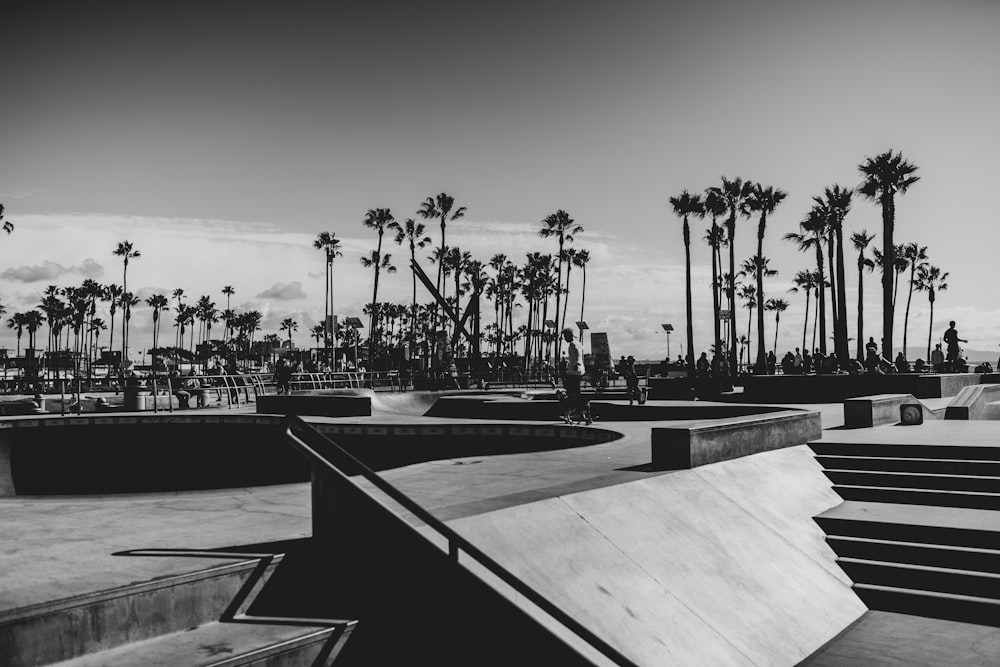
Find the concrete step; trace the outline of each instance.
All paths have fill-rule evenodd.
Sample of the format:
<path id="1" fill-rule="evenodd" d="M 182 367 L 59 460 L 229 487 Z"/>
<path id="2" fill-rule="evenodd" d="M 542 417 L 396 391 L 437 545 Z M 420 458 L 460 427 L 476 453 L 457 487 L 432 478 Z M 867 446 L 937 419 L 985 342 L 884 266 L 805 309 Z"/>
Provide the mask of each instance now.
<path id="1" fill-rule="evenodd" d="M 897 488 L 877 486 L 845 485 L 833 484 L 833 490 L 845 500 L 897 504 L 905 504 L 989 510 L 994 511 L 1000 510 L 1000 494 L 966 491 L 950 491 L 942 490 Z"/>
<path id="2" fill-rule="evenodd" d="M 237 606 L 250 601 L 284 557 L 278 554 L 261 557 L 244 557 L 200 570 L 11 610 L 0 613 L 0 654 L 4 667 L 45 664 L 72 658 L 219 620 L 228 611 L 231 615 L 243 610 Z"/>
<path id="3" fill-rule="evenodd" d="M 1000 574 L 1000 550 L 925 544 L 921 543 L 839 536 L 827 536 L 826 541 L 839 557 L 866 560 L 929 566 Z"/>
<path id="4" fill-rule="evenodd" d="M 924 506 L 902 503 L 870 502 L 849 500 L 819 515 L 814 519 L 828 536 L 864 538 L 974 548 L 1000 550 L 1000 511 L 940 506 Z"/>
<path id="5" fill-rule="evenodd" d="M 216 622 L 124 645 L 57 663 L 61 667 L 174 667 L 180 665 L 195 667 L 234 667 L 248 665 L 259 667 L 330 665 L 343 646 L 353 629 L 353 624 L 328 627 L 268 622 L 237 617 L 233 622 Z"/>
<path id="6" fill-rule="evenodd" d="M 1000 461 L 988 461 L 922 458 L 896 458 L 872 456 L 845 456 L 819 455 L 815 458 L 825 468 L 829 469 L 924 473 L 1000 477 Z"/>
<path id="7" fill-rule="evenodd" d="M 963 491 L 986 493 L 1000 493 L 1000 477 L 941 474 L 850 470 L 825 469 L 824 474 L 836 485 L 875 487 L 886 487 L 904 489 Z"/>
<path id="8" fill-rule="evenodd" d="M 871 609 L 983 625 L 1000 626 L 1000 601 L 976 596 L 968 596 L 868 584 L 857 584 L 852 587 L 864 603 Z"/>
<path id="9" fill-rule="evenodd" d="M 1000 461 L 1000 436 L 996 443 L 982 444 L 926 444 L 901 442 L 897 443 L 873 443 L 837 442 L 835 432 L 826 431 L 823 440 L 809 443 L 811 448 L 817 455 L 832 456 L 853 456 L 955 460 Z M 897 427 L 905 430 L 910 427 Z"/>
<path id="10" fill-rule="evenodd" d="M 855 584 L 872 584 L 892 587 L 995 599 L 1000 599 L 1000 574 L 911 564 L 905 564 L 850 558 L 837 558 L 838 564 L 848 575 Z"/>

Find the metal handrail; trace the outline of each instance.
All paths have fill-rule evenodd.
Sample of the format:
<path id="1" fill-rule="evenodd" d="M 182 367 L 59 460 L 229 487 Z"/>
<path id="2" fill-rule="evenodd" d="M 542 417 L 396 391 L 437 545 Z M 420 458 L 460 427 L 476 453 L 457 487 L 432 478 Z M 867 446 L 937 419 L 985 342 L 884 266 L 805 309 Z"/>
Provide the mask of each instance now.
<path id="1" fill-rule="evenodd" d="M 370 483 L 448 541 L 448 552 L 453 555 L 456 562 L 458 550 L 463 551 L 480 565 L 547 614 L 591 647 L 617 665 L 632 666 L 636 664 L 529 585 L 464 538 L 340 446 L 319 432 L 312 426 L 297 416 L 288 416 L 286 420 L 285 435 L 297 450 L 318 465 L 327 468 L 329 472 L 347 478 L 346 474 L 304 439 L 308 439 L 327 448 L 352 470 L 356 470 Z"/>

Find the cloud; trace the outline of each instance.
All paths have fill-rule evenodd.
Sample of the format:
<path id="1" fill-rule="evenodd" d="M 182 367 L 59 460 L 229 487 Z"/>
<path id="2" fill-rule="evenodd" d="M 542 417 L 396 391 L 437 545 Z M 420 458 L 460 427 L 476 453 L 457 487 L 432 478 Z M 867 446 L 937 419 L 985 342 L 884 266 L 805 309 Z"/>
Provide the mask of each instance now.
<path id="1" fill-rule="evenodd" d="M 80 265 L 67 267 L 50 260 L 45 260 L 42 264 L 31 266 L 27 265 L 6 270 L 0 274 L 0 278 L 21 282 L 35 282 L 42 281 L 51 282 L 66 274 L 73 273 L 92 278 L 101 278 L 105 272 L 103 266 L 95 260 L 87 258 Z"/>
<path id="2" fill-rule="evenodd" d="M 283 300 L 289 300 L 305 298 L 307 294 L 303 291 L 301 282 L 297 281 L 287 283 L 277 283 L 257 294 L 257 298 Z"/>
<path id="3" fill-rule="evenodd" d="M 47 260 L 41 264 L 33 266 L 23 266 L 5 270 L 0 276 L 0 278 L 21 282 L 54 281 L 62 275 L 67 272 L 67 269 L 58 263 Z"/>

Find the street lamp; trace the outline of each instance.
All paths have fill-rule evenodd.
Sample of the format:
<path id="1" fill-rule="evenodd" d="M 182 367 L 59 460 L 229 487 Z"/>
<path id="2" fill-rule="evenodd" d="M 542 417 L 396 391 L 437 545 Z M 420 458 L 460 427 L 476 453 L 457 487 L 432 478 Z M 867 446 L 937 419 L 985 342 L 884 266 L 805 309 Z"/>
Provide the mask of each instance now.
<path id="1" fill-rule="evenodd" d="M 660 325 L 667 336 L 667 355 L 668 361 L 670 358 L 670 333 L 674 331 L 674 327 L 669 323 L 664 323 Z"/>

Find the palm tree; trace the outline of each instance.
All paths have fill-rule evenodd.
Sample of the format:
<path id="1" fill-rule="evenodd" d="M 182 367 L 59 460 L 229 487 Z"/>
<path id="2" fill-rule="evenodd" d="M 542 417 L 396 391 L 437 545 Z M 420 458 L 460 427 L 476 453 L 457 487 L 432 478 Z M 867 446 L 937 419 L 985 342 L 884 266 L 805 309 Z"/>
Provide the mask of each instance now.
<path id="1" fill-rule="evenodd" d="M 127 293 L 127 269 L 130 259 L 136 259 L 141 257 L 140 251 L 134 249 L 133 244 L 126 240 L 118 243 L 112 254 L 123 258 L 123 284 L 122 288 L 123 292 Z M 123 317 L 122 348 L 122 367 L 124 367 L 127 357 L 128 333 L 128 317 Z"/>
<path id="2" fill-rule="evenodd" d="M 364 226 L 377 232 L 378 239 L 377 248 L 369 258 L 361 257 L 361 263 L 367 268 L 374 267 L 373 307 L 371 314 L 369 334 L 369 363 L 374 369 L 374 342 L 375 338 L 374 315 L 379 283 L 380 271 L 384 268 L 389 272 L 396 272 L 395 267 L 391 267 L 390 262 L 391 255 L 387 254 L 382 258 L 381 247 L 385 230 L 394 220 L 389 208 L 379 208 L 377 209 L 369 209 L 363 222 Z"/>
<path id="3" fill-rule="evenodd" d="M 291 349 L 293 345 L 292 340 L 292 333 L 298 330 L 298 323 L 290 317 L 282 320 L 279 329 L 288 333 L 289 349 Z"/>
<path id="4" fill-rule="evenodd" d="M 708 242 L 712 256 L 713 323 L 714 341 L 717 349 L 721 349 L 720 312 L 721 306 L 721 283 L 719 277 L 721 262 L 721 247 L 726 243 L 724 230 L 717 223 L 718 218 L 726 213 L 726 202 L 717 188 L 707 188 L 705 192 L 704 202 L 705 214 L 711 217 L 712 223 L 704 239 Z"/>
<path id="5" fill-rule="evenodd" d="M 326 329 L 323 324 L 318 324 L 311 327 L 309 331 L 311 336 L 315 341 L 318 348 L 320 343 L 324 338 Z"/>
<path id="6" fill-rule="evenodd" d="M 774 349 L 774 355 L 777 356 L 777 349 L 778 331 L 780 320 L 780 314 L 786 310 L 789 306 L 789 303 L 783 299 L 778 299 L 770 298 L 764 305 L 764 309 L 775 312 L 775 324 L 776 322 Z"/>
<path id="7" fill-rule="evenodd" d="M 808 350 L 806 343 L 807 339 L 810 297 L 817 284 L 818 276 L 816 272 L 807 270 L 800 270 L 796 274 L 793 280 L 794 286 L 787 291 L 796 293 L 800 291 L 804 291 L 806 295 L 806 301 L 804 319 L 802 351 Z"/>
<path id="8" fill-rule="evenodd" d="M 906 260 L 910 270 L 910 276 L 908 282 L 909 288 L 904 320 L 904 331 L 903 348 L 904 358 L 907 354 L 908 324 L 912 296 L 915 286 L 915 278 L 920 266 L 928 263 L 927 246 L 920 246 L 915 242 L 903 244 L 903 254 Z"/>
<path id="9" fill-rule="evenodd" d="M 844 368 L 849 357 L 848 343 L 846 295 L 846 274 L 843 243 L 843 221 L 851 207 L 853 192 L 838 185 L 825 188 L 823 197 L 814 197 L 813 200 L 821 213 L 825 216 L 832 244 L 828 244 L 828 250 L 835 255 L 835 263 L 832 255 L 830 271 L 836 275 L 834 282 L 836 292 L 834 302 L 835 315 L 834 322 L 834 345 L 839 364 Z"/>
<path id="10" fill-rule="evenodd" d="M 851 237 L 852 246 L 858 254 L 857 262 L 859 279 L 858 288 L 858 314 L 857 337 L 857 358 L 861 363 L 865 362 L 863 327 L 863 304 L 864 300 L 863 275 L 866 268 L 870 271 L 874 269 L 874 262 L 864 254 L 871 241 L 875 238 L 875 234 L 868 234 L 866 230 L 853 233 Z"/>
<path id="11" fill-rule="evenodd" d="M 184 295 L 184 290 L 181 288 L 175 288 L 172 293 L 172 298 L 178 299 L 175 309 L 179 316 L 182 310 L 182 299 Z M 180 348 L 182 345 L 181 334 L 184 327 L 179 327 L 177 337 L 175 337 L 175 347 Z"/>
<path id="12" fill-rule="evenodd" d="M 126 330 L 130 321 L 132 308 L 140 303 L 140 299 L 130 292 L 125 292 L 122 297 L 123 323 Z M 123 352 L 123 361 L 122 366 L 124 367 L 126 362 L 125 357 Z"/>
<path id="13" fill-rule="evenodd" d="M 573 220 L 566 211 L 561 209 L 547 216 L 542 221 L 543 226 L 539 231 L 539 235 L 543 238 L 556 238 L 558 242 L 556 288 L 556 314 L 555 319 L 557 332 L 562 330 L 564 322 L 560 324 L 559 320 L 562 286 L 562 271 L 564 243 L 574 241 L 574 235 L 583 231 L 583 227 L 575 224 Z M 559 359 L 562 337 L 558 336 L 556 342 L 555 358 Z"/>
<path id="14" fill-rule="evenodd" d="M 153 333 L 153 352 L 152 363 L 154 375 L 156 370 L 157 355 L 159 346 L 159 334 L 160 314 L 162 310 L 168 307 L 169 303 L 167 297 L 161 294 L 154 294 L 146 299 L 146 304 L 152 309 Z"/>
<path id="15" fill-rule="evenodd" d="M 826 318 L 825 289 L 827 284 L 824 267 L 823 246 L 827 242 L 826 237 L 828 226 L 828 217 L 815 205 L 805 219 L 800 222 L 801 233 L 790 232 L 784 235 L 784 239 L 796 243 L 800 251 L 805 252 L 811 249 L 815 251 L 818 279 L 817 283 L 818 293 L 817 311 L 820 331 L 819 349 L 825 355 L 827 351 L 826 342 Z"/>
<path id="16" fill-rule="evenodd" d="M 343 255 L 340 249 L 341 241 L 335 237 L 335 233 L 325 231 L 318 234 L 313 244 L 313 248 L 324 251 L 325 261 L 325 283 L 324 316 L 323 324 L 324 330 L 324 344 L 328 357 L 335 358 L 335 353 L 331 355 L 331 344 L 333 328 L 330 324 L 334 309 L 332 297 L 333 291 L 332 276 L 334 259 Z"/>
<path id="17" fill-rule="evenodd" d="M 753 185 L 749 182 L 744 182 L 740 177 L 730 181 L 723 175 L 721 188 L 716 186 L 710 189 L 716 196 L 720 196 L 724 201 L 728 216 L 725 225 L 729 247 L 729 275 L 735 275 L 735 233 L 737 216 L 745 217 L 749 215 L 749 202 L 753 192 Z M 731 365 L 735 364 L 737 339 L 735 318 L 730 316 Z M 727 286 L 727 291 L 730 314 L 734 310 L 735 298 L 735 284 L 732 280 Z"/>
<path id="18" fill-rule="evenodd" d="M 115 327 L 114 322 L 115 315 L 123 293 L 122 287 L 115 284 L 110 284 L 105 287 L 101 298 L 105 301 L 109 302 L 110 328 L 109 353 L 113 350 L 113 339 Z"/>
<path id="19" fill-rule="evenodd" d="M 762 374 L 766 373 L 767 366 L 764 339 L 764 319 L 763 312 L 764 294 L 763 283 L 764 271 L 760 263 L 765 261 L 763 253 L 763 242 L 766 230 L 766 224 L 767 218 L 787 196 L 785 192 L 772 186 L 764 187 L 760 183 L 752 184 L 752 193 L 747 203 L 750 211 L 760 211 L 757 235 L 757 253 L 753 259 L 759 263 L 756 272 L 756 278 L 758 317 L 758 349 L 756 365 L 756 372 Z M 735 329 L 733 336 L 735 338 Z"/>
<path id="20" fill-rule="evenodd" d="M 231 326 L 231 315 L 227 317 L 227 313 L 231 313 L 231 298 L 235 293 L 235 289 L 229 285 L 225 285 L 221 291 L 226 297 L 226 309 L 223 313 L 222 318 L 226 325 L 223 337 L 228 339 Z"/>
<path id="21" fill-rule="evenodd" d="M 2 228 L 8 235 L 12 233 L 14 227 L 13 223 L 8 220 L 4 219 L 4 205 L 0 203 L 0 223 L 2 223 Z"/>
<path id="22" fill-rule="evenodd" d="M 743 302 L 743 307 L 749 311 L 748 318 L 747 335 L 740 337 L 746 340 L 747 361 L 749 364 L 749 360 L 751 337 L 751 327 L 754 310 L 757 304 L 756 295 L 756 287 L 752 284 L 741 284 L 739 289 L 738 296 Z"/>
<path id="23" fill-rule="evenodd" d="M 704 217 L 705 206 L 699 195 L 691 195 L 685 188 L 679 196 L 670 197 L 669 201 L 675 215 L 681 217 L 683 224 L 683 237 L 685 252 L 686 339 L 688 352 L 686 361 L 689 381 L 695 378 L 694 354 L 693 313 L 693 297 L 691 273 L 690 234 L 689 216 Z"/>
<path id="24" fill-rule="evenodd" d="M 35 336 L 45 319 L 41 312 L 37 310 L 31 310 L 24 313 L 24 321 L 23 325 L 28 333 L 28 348 L 33 351 L 32 362 L 28 370 L 28 377 L 35 377 L 36 371 L 34 362 L 35 342 Z"/>
<path id="25" fill-rule="evenodd" d="M 934 304 L 936 300 L 936 293 L 948 289 L 946 281 L 949 276 L 948 272 L 942 273 L 940 268 L 933 266 L 928 263 L 924 263 L 918 268 L 916 282 L 916 290 L 927 292 L 930 306 L 930 316 L 927 351 L 927 358 L 930 360 L 933 325 Z"/>
<path id="26" fill-rule="evenodd" d="M 14 314 L 11 318 L 7 320 L 7 327 L 16 331 L 17 347 L 16 357 L 20 358 L 20 350 L 21 340 L 26 321 L 25 318 L 25 313 L 14 313 Z"/>
<path id="27" fill-rule="evenodd" d="M 102 318 L 95 317 L 91 319 L 89 326 L 89 331 L 92 335 L 92 345 L 94 349 L 94 354 L 98 348 L 99 350 L 99 338 L 102 331 L 108 330 L 108 327 Z"/>
<path id="28" fill-rule="evenodd" d="M 417 248 L 423 249 L 433 241 L 426 234 L 425 224 L 416 222 L 413 218 L 408 218 L 401 224 L 394 220 L 387 227 L 395 231 L 394 243 L 401 246 L 405 241 L 408 245 L 411 257 L 411 265 L 416 264 L 415 253 Z M 411 271 L 412 284 L 411 317 L 415 319 L 417 310 L 416 296 L 417 288 L 416 271 Z M 412 357 L 415 350 L 415 328 L 411 326 L 409 344 Z"/>
<path id="29" fill-rule="evenodd" d="M 564 328 L 568 312 L 569 301 L 571 270 L 575 265 L 576 256 L 579 251 L 572 247 L 565 249 L 561 254 L 561 258 L 566 266 L 566 279 L 564 292 L 565 296 L 565 300 L 561 316 Z"/>
<path id="30" fill-rule="evenodd" d="M 575 258 L 573 259 L 574 265 L 582 269 L 583 273 L 582 280 L 581 300 L 580 321 L 584 322 L 584 311 L 586 280 L 586 267 L 590 260 L 590 254 L 588 250 L 582 249 L 577 252 Z"/>
<path id="31" fill-rule="evenodd" d="M 920 178 L 914 175 L 918 168 L 904 159 L 901 152 L 895 154 L 890 150 L 871 158 L 867 158 L 858 167 L 864 178 L 857 191 L 869 200 L 876 201 L 881 205 L 883 226 L 883 355 L 892 360 L 892 340 L 894 311 L 893 304 L 892 274 L 895 263 L 894 231 L 895 217 L 895 194 L 904 194 Z"/>
<path id="32" fill-rule="evenodd" d="M 446 222 L 455 221 L 465 216 L 466 210 L 465 206 L 454 208 L 454 198 L 444 193 L 440 193 L 436 198 L 428 197 L 422 204 L 417 213 L 422 219 L 436 219 L 440 220 L 441 235 L 440 256 L 444 256 L 446 245 Z M 436 283 L 436 288 L 441 298 L 445 296 L 442 291 L 442 267 L 439 262 Z M 439 310 L 435 309 L 435 317 L 431 325 L 436 327 L 437 319 L 436 314 Z"/>

